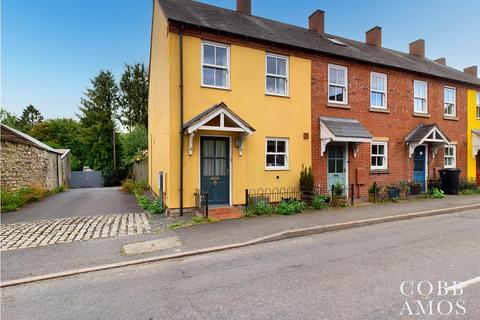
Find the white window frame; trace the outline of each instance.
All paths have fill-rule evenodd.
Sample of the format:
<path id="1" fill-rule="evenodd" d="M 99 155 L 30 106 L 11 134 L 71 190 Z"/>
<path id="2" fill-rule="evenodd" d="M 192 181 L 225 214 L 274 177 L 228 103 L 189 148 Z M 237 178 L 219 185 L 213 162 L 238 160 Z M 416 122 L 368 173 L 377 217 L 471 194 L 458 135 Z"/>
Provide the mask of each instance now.
<path id="1" fill-rule="evenodd" d="M 371 170 L 387 170 L 388 168 L 388 142 L 378 141 L 372 141 L 371 145 L 370 156 L 370 166 Z M 384 151 L 385 151 L 384 155 L 377 154 L 373 155 L 373 146 L 376 145 L 383 145 L 384 147 Z M 384 159 L 383 164 L 383 166 L 373 166 L 372 163 L 372 157 L 382 157 L 382 155 Z"/>
<path id="2" fill-rule="evenodd" d="M 480 119 L 480 91 L 477 91 L 476 96 L 476 118 L 479 119 Z"/>
<path id="3" fill-rule="evenodd" d="M 288 170 L 289 168 L 289 139 L 287 138 L 282 138 L 266 137 L 265 142 L 265 170 L 269 171 L 284 170 Z M 285 165 L 283 166 L 268 166 L 267 163 L 267 155 L 284 155 L 285 157 Z M 268 141 L 284 141 L 285 143 L 285 153 L 273 152 L 269 152 L 267 151 L 268 147 Z"/>
<path id="4" fill-rule="evenodd" d="M 328 75 L 327 98 L 329 103 L 347 105 L 348 103 L 348 67 L 344 66 L 341 66 L 333 64 L 328 64 L 328 71 L 327 69 Z M 345 88 L 345 101 L 339 102 L 341 101 L 330 100 L 329 90 L 330 86 L 331 85 Z M 343 85 L 335 84 L 331 83 L 330 78 L 330 69 L 333 69 L 331 68 L 336 69 L 343 70 L 345 73 L 345 84 Z"/>
<path id="5" fill-rule="evenodd" d="M 202 41 L 201 44 L 201 86 L 211 88 L 223 89 L 230 90 L 230 46 L 224 44 L 207 41 Z M 227 57 L 226 56 L 227 67 L 213 64 L 205 63 L 204 60 L 204 45 L 209 45 L 211 46 L 225 48 Z M 207 84 L 204 83 L 203 68 L 205 67 L 210 67 L 216 69 L 222 69 L 227 71 L 226 82 L 226 87 Z"/>
<path id="6" fill-rule="evenodd" d="M 456 168 L 456 146 L 454 145 L 444 146 L 444 168 Z M 453 149 L 453 155 L 451 155 L 447 156 L 445 152 L 446 152 L 447 149 L 451 149 L 449 148 Z M 447 165 L 446 162 L 446 158 L 452 158 L 453 160 L 451 165 Z"/>
<path id="7" fill-rule="evenodd" d="M 289 94 L 289 57 L 270 53 L 267 52 L 265 56 L 265 94 L 267 95 L 284 96 L 288 96 Z M 278 59 L 282 59 L 286 61 L 286 75 L 284 76 L 277 74 L 272 74 L 268 73 L 268 57 L 270 57 Z M 274 92 L 269 92 L 267 89 L 267 77 L 270 77 L 268 76 L 276 78 L 281 78 L 286 80 L 286 83 L 285 94 L 282 94 Z"/>
<path id="8" fill-rule="evenodd" d="M 371 108 L 378 109 L 387 109 L 387 104 L 388 106 L 387 99 L 387 91 L 388 79 L 386 74 L 379 73 L 375 72 L 371 72 L 370 83 L 370 102 Z M 382 106 L 372 105 L 371 102 L 372 102 L 371 95 L 373 93 L 380 93 L 384 95 L 384 105 Z M 384 80 L 384 91 L 377 90 L 373 90 L 373 79 L 374 75 L 376 77 L 383 78 Z"/>
<path id="9" fill-rule="evenodd" d="M 455 117 L 456 115 L 456 89 L 455 87 L 445 86 L 444 89 L 444 115 L 450 117 Z M 447 102 L 445 99 L 445 94 L 447 90 L 449 90 L 453 91 L 453 114 L 450 114 L 446 113 L 446 106 Z"/>
<path id="10" fill-rule="evenodd" d="M 426 81 L 414 80 L 414 100 L 413 105 L 414 109 L 414 113 L 423 114 L 428 114 L 428 84 Z M 419 111 L 414 108 L 416 108 L 415 99 L 424 99 L 425 101 L 425 111 Z M 416 84 L 424 85 L 425 87 L 425 97 L 420 97 L 415 94 L 417 94 L 415 88 L 418 85 Z"/>

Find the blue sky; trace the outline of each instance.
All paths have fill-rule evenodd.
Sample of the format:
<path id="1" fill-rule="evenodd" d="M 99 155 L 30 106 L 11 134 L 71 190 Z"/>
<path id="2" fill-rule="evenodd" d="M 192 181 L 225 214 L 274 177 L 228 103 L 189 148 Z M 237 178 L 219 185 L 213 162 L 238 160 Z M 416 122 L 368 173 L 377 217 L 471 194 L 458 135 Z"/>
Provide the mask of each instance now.
<path id="1" fill-rule="evenodd" d="M 125 63 L 148 62 L 152 0 L 1 0 L 1 105 L 18 115 L 26 104 L 34 104 L 46 117 L 73 117 L 77 111 L 82 93 L 90 84 L 89 79 L 93 78 L 100 69 L 110 69 L 118 78 Z M 409 43 L 421 37 L 426 40 L 426 56 L 433 59 L 443 56 L 447 58 L 447 64 L 459 69 L 472 65 L 480 65 L 480 0 L 398 0 L 394 1 L 380 0 L 268 0 L 252 0 L 252 14 L 306 27 L 309 14 L 318 8 L 326 11 L 326 32 L 333 34 L 363 41 L 365 31 L 376 25 L 383 27 L 383 46 L 407 52 Z M 203 0 L 203 2 L 234 9 L 236 0 Z"/>

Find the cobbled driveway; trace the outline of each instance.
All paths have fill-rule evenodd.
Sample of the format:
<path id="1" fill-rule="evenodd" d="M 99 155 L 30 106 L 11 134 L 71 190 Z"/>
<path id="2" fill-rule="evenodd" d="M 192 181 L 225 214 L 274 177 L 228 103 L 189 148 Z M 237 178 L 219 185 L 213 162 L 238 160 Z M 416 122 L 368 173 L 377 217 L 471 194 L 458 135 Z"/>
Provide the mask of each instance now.
<path id="1" fill-rule="evenodd" d="M 0 227 L 0 251 L 25 248 L 76 241 L 86 240 L 119 236 L 133 235 L 150 232 L 150 226 L 144 213 L 124 213 L 122 214 L 114 214 L 65 218 L 61 219 L 29 221 L 25 222 L 2 225 Z"/>

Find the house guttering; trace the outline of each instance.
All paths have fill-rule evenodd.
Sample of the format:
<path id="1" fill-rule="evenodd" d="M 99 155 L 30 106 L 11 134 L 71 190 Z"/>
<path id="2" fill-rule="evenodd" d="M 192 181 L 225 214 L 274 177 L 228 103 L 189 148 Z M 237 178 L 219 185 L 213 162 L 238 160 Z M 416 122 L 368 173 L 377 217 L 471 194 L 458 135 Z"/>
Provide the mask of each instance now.
<path id="1" fill-rule="evenodd" d="M 182 24 L 180 28 L 179 39 L 179 44 L 180 82 L 179 86 L 180 92 L 180 121 L 179 125 L 180 129 L 179 131 L 180 145 L 180 161 L 179 190 L 179 196 L 180 202 L 179 204 L 180 216 L 183 216 L 183 176 L 184 172 L 183 159 L 184 139 L 183 134 L 184 112 L 184 81 L 183 58 L 183 35 L 184 25 Z"/>

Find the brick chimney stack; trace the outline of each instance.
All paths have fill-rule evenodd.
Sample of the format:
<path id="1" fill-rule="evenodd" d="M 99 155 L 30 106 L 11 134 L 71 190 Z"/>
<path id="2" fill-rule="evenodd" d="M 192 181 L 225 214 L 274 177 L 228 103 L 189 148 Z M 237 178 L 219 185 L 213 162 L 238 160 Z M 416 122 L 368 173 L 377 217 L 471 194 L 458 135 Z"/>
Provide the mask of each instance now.
<path id="1" fill-rule="evenodd" d="M 409 44 L 409 53 L 412 55 L 414 55 L 421 58 L 425 58 L 425 40 L 421 39 L 419 39 Z"/>
<path id="2" fill-rule="evenodd" d="M 478 77 L 478 67 L 474 65 L 474 66 L 469 67 L 465 68 L 464 67 L 464 72 L 468 74 L 472 75 L 476 77 Z"/>
<path id="3" fill-rule="evenodd" d="M 440 58 L 439 58 L 435 60 L 434 61 L 442 65 L 446 66 L 446 58 L 442 57 Z"/>
<path id="4" fill-rule="evenodd" d="M 372 45 L 376 47 L 381 47 L 382 45 L 382 28 L 378 26 L 376 26 L 366 32 L 366 43 Z"/>
<path id="5" fill-rule="evenodd" d="M 247 15 L 251 15 L 251 0 L 237 0 L 237 12 Z"/>
<path id="6" fill-rule="evenodd" d="M 315 31 L 316 31 L 320 34 L 324 34 L 325 30 L 325 12 L 317 9 L 317 10 L 312 13 L 308 18 L 309 22 L 309 29 Z"/>

